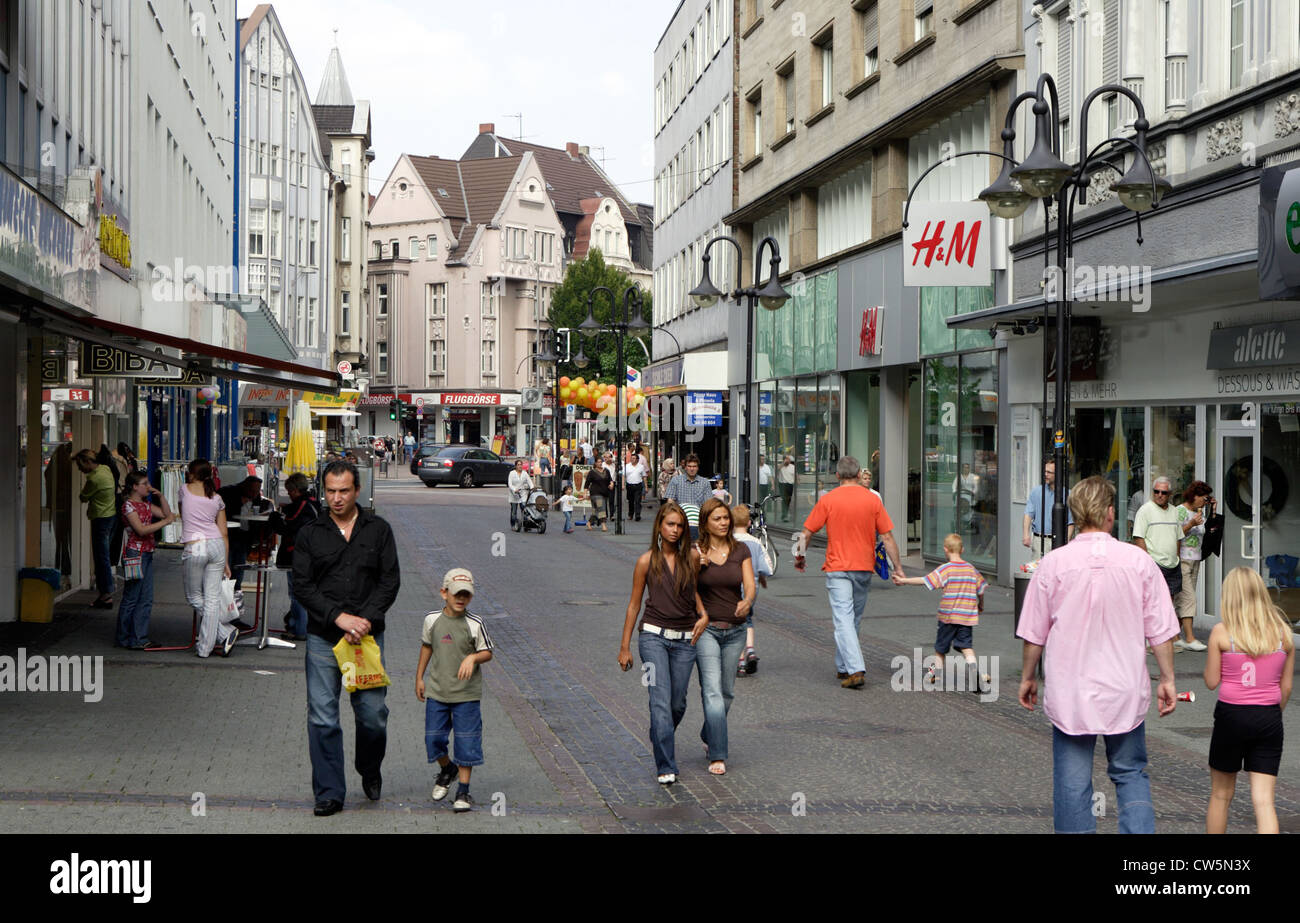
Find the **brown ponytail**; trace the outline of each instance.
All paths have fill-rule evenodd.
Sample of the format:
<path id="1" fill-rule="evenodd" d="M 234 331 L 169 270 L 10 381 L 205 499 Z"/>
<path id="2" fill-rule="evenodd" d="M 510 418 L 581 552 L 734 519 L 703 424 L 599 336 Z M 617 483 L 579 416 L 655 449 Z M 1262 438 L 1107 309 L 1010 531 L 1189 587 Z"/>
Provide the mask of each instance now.
<path id="1" fill-rule="evenodd" d="M 207 459 L 200 458 L 190 462 L 187 471 L 188 477 L 191 482 L 202 482 L 204 489 L 205 497 L 210 498 L 216 494 L 216 488 L 213 467 Z"/>

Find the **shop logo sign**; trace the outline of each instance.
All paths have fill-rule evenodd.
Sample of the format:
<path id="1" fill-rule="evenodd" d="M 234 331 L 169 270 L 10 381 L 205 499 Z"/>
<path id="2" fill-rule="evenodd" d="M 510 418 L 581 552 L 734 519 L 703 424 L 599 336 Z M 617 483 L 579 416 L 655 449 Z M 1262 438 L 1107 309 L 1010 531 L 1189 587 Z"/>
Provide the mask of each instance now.
<path id="1" fill-rule="evenodd" d="M 989 284 L 991 269 L 989 235 L 990 216 L 987 207 L 981 202 L 915 203 L 911 210 L 908 227 L 904 229 L 904 284 L 908 286 L 972 286 Z"/>
<path id="2" fill-rule="evenodd" d="M 879 306 L 864 309 L 861 324 L 860 333 L 859 356 L 868 357 L 881 354 L 883 345 L 883 316 L 884 308 Z"/>
<path id="3" fill-rule="evenodd" d="M 1269 364 L 1282 361 L 1285 356 L 1285 346 L 1286 336 L 1285 331 L 1278 329 L 1266 329 L 1261 331 L 1249 326 L 1245 332 L 1236 338 L 1233 356 L 1234 361 L 1240 364 L 1265 362 Z"/>
<path id="4" fill-rule="evenodd" d="M 1206 368 L 1211 369 L 1225 369 L 1259 367 L 1278 365 L 1288 361 L 1286 346 L 1289 334 L 1300 336 L 1300 322 L 1284 322 L 1275 324 L 1217 328 L 1212 330 Z"/>

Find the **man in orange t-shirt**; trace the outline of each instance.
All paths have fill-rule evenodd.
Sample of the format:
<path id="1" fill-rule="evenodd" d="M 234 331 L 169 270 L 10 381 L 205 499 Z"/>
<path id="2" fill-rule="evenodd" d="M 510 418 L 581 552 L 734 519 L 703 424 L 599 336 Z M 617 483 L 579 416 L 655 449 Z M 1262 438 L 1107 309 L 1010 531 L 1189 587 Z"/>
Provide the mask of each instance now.
<path id="1" fill-rule="evenodd" d="M 828 542 L 824 571 L 835 630 L 837 676 L 844 688 L 862 688 L 865 684 L 865 665 L 859 641 L 859 629 L 875 565 L 875 552 L 877 536 L 883 542 L 894 572 L 902 576 L 899 551 L 892 535 L 893 524 L 877 494 L 858 483 L 860 465 L 854 457 L 845 455 L 838 460 L 835 470 L 841 484 L 818 500 L 797 536 L 799 553 L 804 549 L 810 537 L 826 525 Z"/>

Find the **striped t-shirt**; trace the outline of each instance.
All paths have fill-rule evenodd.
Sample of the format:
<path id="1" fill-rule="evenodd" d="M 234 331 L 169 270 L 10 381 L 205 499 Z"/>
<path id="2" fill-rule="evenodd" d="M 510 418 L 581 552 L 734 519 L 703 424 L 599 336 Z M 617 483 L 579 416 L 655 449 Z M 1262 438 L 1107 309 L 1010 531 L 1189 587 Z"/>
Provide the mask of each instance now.
<path id="1" fill-rule="evenodd" d="M 966 562 L 945 562 L 923 578 L 924 584 L 928 589 L 944 589 L 937 617 L 940 622 L 974 626 L 978 624 L 979 608 L 979 597 L 987 587 L 987 582 L 973 566 Z"/>

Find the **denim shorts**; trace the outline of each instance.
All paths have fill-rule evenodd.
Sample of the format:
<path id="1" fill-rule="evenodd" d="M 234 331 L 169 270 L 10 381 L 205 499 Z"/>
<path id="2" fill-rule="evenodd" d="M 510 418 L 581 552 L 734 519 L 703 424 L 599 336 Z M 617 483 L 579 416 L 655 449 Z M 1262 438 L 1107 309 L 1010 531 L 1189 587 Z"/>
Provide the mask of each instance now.
<path id="1" fill-rule="evenodd" d="M 482 747 L 482 724 L 480 702 L 445 703 L 430 697 L 426 699 L 425 734 L 428 761 L 433 764 L 441 757 L 449 755 L 448 742 L 449 733 L 455 732 L 455 750 L 453 761 L 457 766 L 478 766 L 484 763 Z"/>
<path id="2" fill-rule="evenodd" d="M 973 636 L 972 625 L 938 622 L 938 626 L 935 646 L 936 652 L 946 654 L 952 648 L 960 650 L 973 648 Z"/>

